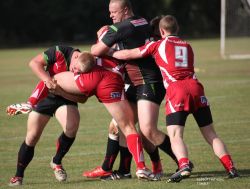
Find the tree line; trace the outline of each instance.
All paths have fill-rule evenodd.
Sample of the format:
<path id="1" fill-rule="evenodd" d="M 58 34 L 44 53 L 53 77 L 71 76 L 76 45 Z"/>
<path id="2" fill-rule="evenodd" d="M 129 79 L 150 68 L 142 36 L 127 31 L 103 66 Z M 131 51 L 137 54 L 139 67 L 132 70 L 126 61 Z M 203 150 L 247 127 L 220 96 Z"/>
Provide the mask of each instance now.
<path id="1" fill-rule="evenodd" d="M 108 10 L 108 0 L 34 0 L 4 0 L 0 2 L 0 12 L 0 47 L 17 46 L 22 46 L 42 43 L 61 42 L 88 43 L 93 43 L 96 38 L 96 32 L 102 25 L 112 24 Z M 220 24 L 220 1 L 216 0 L 157 0 L 131 0 L 135 14 L 142 16 L 149 20 L 158 15 L 172 14 L 177 18 L 180 26 L 180 35 L 186 36 L 190 38 L 201 38 L 215 36 L 219 36 Z"/>

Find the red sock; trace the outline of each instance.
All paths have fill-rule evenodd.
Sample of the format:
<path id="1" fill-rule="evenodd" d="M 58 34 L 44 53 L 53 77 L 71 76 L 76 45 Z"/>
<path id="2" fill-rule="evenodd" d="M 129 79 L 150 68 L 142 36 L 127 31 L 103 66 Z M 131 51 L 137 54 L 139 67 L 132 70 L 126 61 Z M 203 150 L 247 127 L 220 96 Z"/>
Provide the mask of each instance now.
<path id="1" fill-rule="evenodd" d="M 186 166 L 189 166 L 189 159 L 187 158 L 182 158 L 178 160 L 178 164 L 179 168 L 180 169 Z"/>
<path id="2" fill-rule="evenodd" d="M 32 106 L 33 107 L 41 100 L 46 97 L 47 97 L 48 93 L 48 89 L 44 83 L 45 82 L 41 81 L 37 84 L 36 88 L 33 91 L 31 95 L 28 100 L 28 101 Z"/>
<path id="3" fill-rule="evenodd" d="M 128 135 L 126 139 L 127 141 L 127 145 L 130 152 L 132 154 L 136 164 L 137 168 L 141 169 L 144 168 L 145 168 L 144 156 L 143 151 L 141 139 L 139 135 L 137 134 L 131 134 L 129 135 Z"/>
<path id="4" fill-rule="evenodd" d="M 224 167 L 227 171 L 232 170 L 230 169 L 234 168 L 234 165 L 230 155 L 227 154 L 227 155 L 222 156 L 220 159 L 220 160 Z"/>

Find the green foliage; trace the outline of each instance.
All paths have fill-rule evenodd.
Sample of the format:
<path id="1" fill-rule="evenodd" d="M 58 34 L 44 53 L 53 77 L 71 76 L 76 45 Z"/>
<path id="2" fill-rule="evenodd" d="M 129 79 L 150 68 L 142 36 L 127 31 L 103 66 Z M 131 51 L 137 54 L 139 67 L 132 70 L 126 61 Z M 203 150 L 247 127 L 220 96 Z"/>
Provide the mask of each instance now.
<path id="1" fill-rule="evenodd" d="M 44 44 L 60 42 L 77 42 L 81 44 L 84 42 L 94 42 L 96 39 L 96 32 L 101 26 L 113 23 L 109 17 L 108 4 L 109 1 L 97 0 L 74 0 L 70 1 L 66 0 L 41 0 L 43 1 L 27 0 L 23 1 L 17 0 L 10 0 L 8 1 L 0 1 L 0 5 L 1 9 L 0 14 L 0 21 L 1 25 L 0 30 L 0 47 L 19 46 L 23 46 L 29 44 Z M 158 15 L 172 14 L 176 16 L 181 26 L 181 34 L 191 37 L 219 36 L 220 6 L 220 1 L 216 0 L 185 0 L 159 0 L 155 1 L 149 0 L 131 0 L 135 14 L 141 15 L 149 20 Z"/>
<path id="2" fill-rule="evenodd" d="M 187 121 L 184 137 L 189 149 L 190 157 L 195 166 L 192 177 L 177 184 L 167 184 L 166 179 L 176 170 L 176 164 L 160 151 L 165 173 L 163 180 L 159 182 L 148 182 L 138 181 L 135 177 L 135 166 L 133 162 L 132 169 L 133 179 L 120 181 L 108 182 L 103 182 L 99 180 L 89 180 L 82 177 L 81 175 L 84 170 L 88 170 L 100 165 L 104 157 L 106 146 L 108 127 L 110 116 L 107 112 L 102 104 L 97 101 L 95 97 L 90 98 L 86 104 L 80 104 L 79 107 L 81 118 L 80 128 L 75 142 L 70 151 L 66 156 L 63 161 L 64 166 L 68 173 L 69 177 L 68 182 L 64 183 L 58 183 L 55 179 L 52 171 L 49 167 L 49 163 L 55 152 L 55 141 L 62 131 L 57 121 L 52 118 L 45 129 L 43 134 L 36 148 L 34 158 L 30 165 L 26 171 L 24 183 L 24 188 L 44 189 L 45 188 L 63 188 L 92 189 L 96 188 L 105 189 L 118 189 L 141 188 L 148 189 L 169 188 L 174 189 L 193 188 L 218 188 L 223 189 L 246 188 L 250 188 L 250 166 L 249 157 L 250 151 L 249 144 L 250 122 L 249 111 L 250 103 L 249 99 L 250 89 L 249 87 L 250 83 L 249 60 L 221 60 L 219 54 L 219 39 L 213 39 L 209 40 L 196 40 L 190 41 L 193 47 L 195 52 L 197 75 L 199 79 L 204 85 L 207 96 L 210 102 L 217 133 L 225 142 L 242 177 L 236 180 L 227 180 L 225 172 L 219 161 L 212 152 L 211 148 L 206 143 L 200 134 L 199 130 L 191 115 Z M 27 115 L 21 115 L 14 117 L 8 117 L 5 113 L 5 107 L 12 103 L 25 101 L 38 81 L 29 69 L 27 64 L 30 59 L 46 48 L 26 49 L 0 50 L 1 69 L 0 80 L 1 89 L 0 94 L 1 103 L 0 107 L 0 126 L 1 130 L 0 135 L 0 188 L 9 188 L 7 185 L 9 180 L 15 173 L 17 154 L 19 147 L 23 141 L 25 136 Z M 164 103 L 162 103 L 159 119 L 159 128 L 166 133 L 164 110 Z M 81 50 L 88 50 L 89 46 L 80 46 Z M 119 156 L 114 166 L 117 170 L 119 160 Z M 147 165 L 151 166 L 146 153 Z"/>

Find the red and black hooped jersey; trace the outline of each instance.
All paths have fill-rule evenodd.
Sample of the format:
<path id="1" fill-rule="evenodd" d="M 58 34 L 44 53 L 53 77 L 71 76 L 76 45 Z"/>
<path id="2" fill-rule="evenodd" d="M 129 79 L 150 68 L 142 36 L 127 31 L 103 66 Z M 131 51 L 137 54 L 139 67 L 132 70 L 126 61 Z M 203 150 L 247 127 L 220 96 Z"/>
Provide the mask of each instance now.
<path id="1" fill-rule="evenodd" d="M 125 49 L 129 49 L 136 48 L 143 45 L 150 40 L 150 36 L 151 30 L 149 23 L 143 17 L 134 16 L 130 18 L 123 21 L 119 23 L 116 23 L 110 26 L 108 31 L 101 40 L 108 46 L 111 47 L 115 44 L 117 44 L 120 50 Z M 152 57 L 148 57 L 146 58 L 138 59 L 131 61 L 127 62 L 126 67 L 126 71 L 128 76 L 128 80 L 132 82 L 133 85 L 137 86 L 137 85 L 154 83 L 158 82 L 162 82 L 162 77 L 160 72 Z"/>
<path id="2" fill-rule="evenodd" d="M 66 71 L 69 71 L 70 64 L 72 55 L 74 51 L 78 51 L 80 50 L 67 46 L 53 46 L 46 50 L 43 54 L 44 54 L 44 58 L 47 64 L 46 71 L 48 71 L 51 76 L 52 76 L 58 73 Z"/>

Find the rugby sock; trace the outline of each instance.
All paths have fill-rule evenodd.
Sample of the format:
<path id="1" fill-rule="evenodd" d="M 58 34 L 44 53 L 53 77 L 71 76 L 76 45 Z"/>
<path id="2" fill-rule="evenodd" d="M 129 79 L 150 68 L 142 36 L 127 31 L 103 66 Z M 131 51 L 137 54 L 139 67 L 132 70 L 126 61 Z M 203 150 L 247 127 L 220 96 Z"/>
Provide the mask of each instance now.
<path id="1" fill-rule="evenodd" d="M 224 167 L 227 171 L 230 171 L 233 167 L 234 169 L 234 165 L 230 155 L 228 154 L 223 156 L 220 158 L 220 160 L 221 162 Z"/>
<path id="2" fill-rule="evenodd" d="M 31 95 L 28 99 L 28 101 L 32 106 L 33 107 L 41 100 L 46 97 L 47 97 L 48 93 L 48 89 L 43 81 L 40 81 L 37 85 L 35 89 L 33 91 Z"/>
<path id="3" fill-rule="evenodd" d="M 160 159 L 158 147 L 156 147 L 154 151 L 149 153 L 148 151 L 148 154 L 152 162 L 158 162 Z"/>
<path id="4" fill-rule="evenodd" d="M 108 171 L 112 170 L 113 166 L 114 163 L 118 153 L 119 153 L 119 145 L 118 136 L 117 136 L 113 134 L 109 134 L 107 146 L 105 158 L 103 162 L 102 167 L 103 170 Z"/>
<path id="5" fill-rule="evenodd" d="M 184 167 L 189 166 L 189 159 L 187 158 L 180 158 L 178 161 L 178 165 L 179 169 L 182 169 Z"/>
<path id="6" fill-rule="evenodd" d="M 60 136 L 57 141 L 57 150 L 56 154 L 53 158 L 53 162 L 56 164 L 60 165 L 62 160 L 62 159 L 69 150 L 75 139 L 75 137 L 71 138 L 65 135 L 64 131 Z"/>
<path id="7" fill-rule="evenodd" d="M 129 151 L 127 147 L 124 147 L 120 146 L 120 163 L 118 171 L 119 173 L 126 174 L 130 173 L 132 159 L 132 155 Z"/>
<path id="8" fill-rule="evenodd" d="M 34 148 L 33 146 L 29 146 L 24 142 L 26 141 L 24 141 L 19 150 L 18 155 L 17 168 L 15 176 L 18 177 L 23 177 L 24 175 L 25 168 L 26 168 L 33 158 L 34 154 Z"/>
<path id="9" fill-rule="evenodd" d="M 178 166 L 178 161 L 172 150 L 169 136 L 167 135 L 165 135 L 165 139 L 164 139 L 163 143 L 158 146 L 161 150 L 168 154 L 177 164 Z"/>
<path id="10" fill-rule="evenodd" d="M 156 147 L 154 151 L 150 153 L 148 153 L 151 160 L 153 174 L 154 173 L 162 172 L 162 168 L 159 152 L 158 147 Z"/>
<path id="11" fill-rule="evenodd" d="M 137 134 L 131 134 L 126 137 L 126 139 L 128 148 L 130 152 L 133 156 L 137 168 L 141 169 L 145 168 L 144 156 L 143 151 L 141 139 L 139 135 Z"/>

